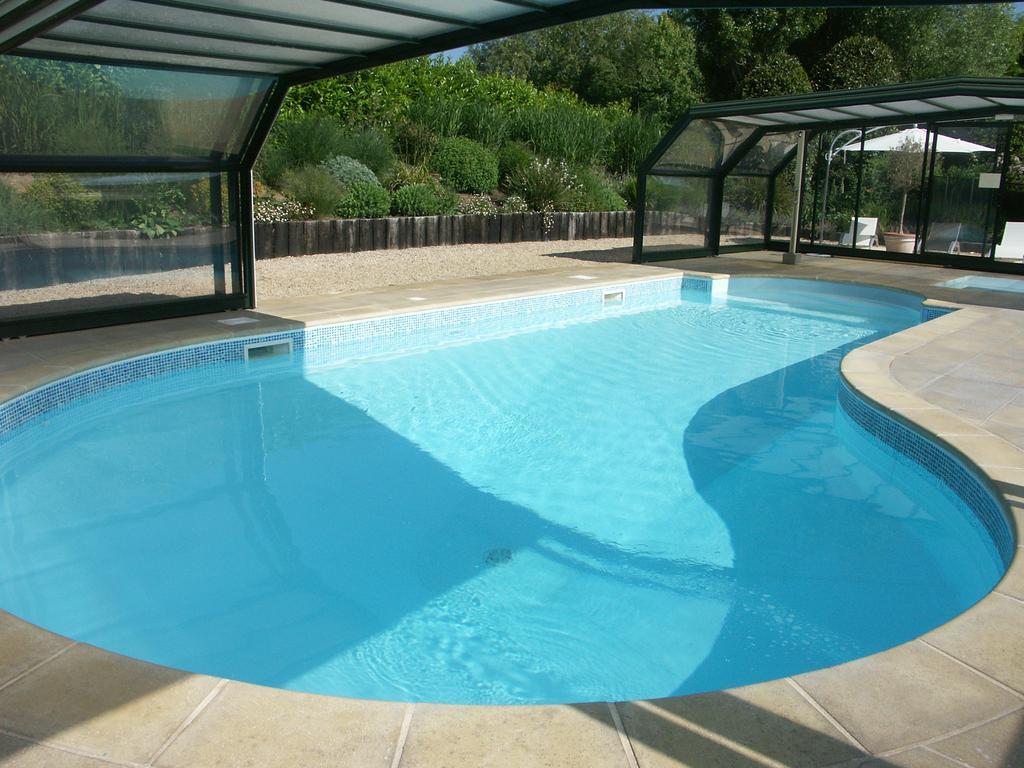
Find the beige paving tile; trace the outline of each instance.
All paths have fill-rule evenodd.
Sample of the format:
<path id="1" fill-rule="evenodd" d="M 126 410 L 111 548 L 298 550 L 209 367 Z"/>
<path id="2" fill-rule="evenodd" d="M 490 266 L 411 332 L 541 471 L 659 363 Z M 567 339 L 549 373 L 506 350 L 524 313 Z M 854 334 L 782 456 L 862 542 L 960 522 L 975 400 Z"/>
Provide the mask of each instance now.
<path id="1" fill-rule="evenodd" d="M 1000 594 L 994 593 L 951 622 L 925 636 L 928 642 L 1018 691 L 1024 694 L 1024 602 Z"/>
<path id="2" fill-rule="evenodd" d="M 63 751 L 0 733 L 0 768 L 108 768 L 116 763 Z"/>
<path id="3" fill-rule="evenodd" d="M 231 682 L 156 761 L 156 766 L 258 766 L 264 768 L 303 766 L 351 766 L 355 768 L 387 768 L 391 764 L 405 709 L 404 704 L 314 696 L 276 689 Z"/>
<path id="4" fill-rule="evenodd" d="M 986 430 L 942 409 L 935 407 L 925 408 L 901 409 L 896 407 L 896 411 L 921 428 L 935 435 L 983 435 L 987 434 Z"/>
<path id="5" fill-rule="evenodd" d="M 968 764 L 976 768 L 1005 768 L 1024 766 L 1024 711 L 1018 711 L 972 730 L 931 744 L 931 748 L 937 752 Z"/>
<path id="6" fill-rule="evenodd" d="M 32 387 L 49 382 L 67 375 L 73 372 L 72 368 L 43 364 L 22 366 L 8 371 L 0 371 L 0 387 L 10 386 L 19 387 Z"/>
<path id="7" fill-rule="evenodd" d="M 968 378 L 950 375 L 941 377 L 917 393 L 930 402 L 958 414 L 982 421 L 992 415 L 998 408 L 1014 399 L 1017 393 L 1015 388 L 988 382 L 981 382 Z"/>
<path id="8" fill-rule="evenodd" d="M 175 730 L 217 683 L 213 678 L 191 675 L 106 653 L 87 646 L 76 646 L 0 692 L 0 720 L 6 730 L 40 741 L 48 741 L 76 748 L 107 759 L 138 762 L 146 760 Z"/>
<path id="9" fill-rule="evenodd" d="M 573 706 L 513 707 L 465 707 L 430 705 L 416 705 L 400 768 L 444 768 L 462 766 L 477 768 L 623 768 L 627 766 L 626 757 L 606 704 L 585 704 Z"/>
<path id="10" fill-rule="evenodd" d="M 1003 466 L 1024 468 L 1024 452 L 1001 437 L 996 435 L 946 435 L 944 440 L 975 463 L 984 466 Z"/>
<path id="11" fill-rule="evenodd" d="M 1001 593 L 1018 599 L 1024 601 L 1024 548 L 1019 547 L 1015 550 L 1016 554 L 1007 571 L 995 589 Z"/>
<path id="12" fill-rule="evenodd" d="M 21 620 L 4 611 L 0 611 L 0 686 L 70 644 L 70 640 L 48 632 Z"/>
<path id="13" fill-rule="evenodd" d="M 619 705 L 623 720 L 641 768 L 663 768 L 682 766 L 697 768 L 729 768 L 767 764 L 794 766 L 818 766 L 836 764 L 863 754 L 836 729 L 786 681 L 777 681 L 745 688 L 680 698 Z"/>
<path id="14" fill-rule="evenodd" d="M 1019 699 L 969 670 L 920 643 L 908 643 L 885 652 L 828 669 L 801 675 L 796 681 L 873 753 L 896 749 L 933 738 L 978 721 L 1001 714 L 1017 706 Z"/>
<path id="15" fill-rule="evenodd" d="M 962 764 L 924 747 L 919 747 L 882 758 L 874 758 L 859 764 L 858 768 L 965 768 Z"/>

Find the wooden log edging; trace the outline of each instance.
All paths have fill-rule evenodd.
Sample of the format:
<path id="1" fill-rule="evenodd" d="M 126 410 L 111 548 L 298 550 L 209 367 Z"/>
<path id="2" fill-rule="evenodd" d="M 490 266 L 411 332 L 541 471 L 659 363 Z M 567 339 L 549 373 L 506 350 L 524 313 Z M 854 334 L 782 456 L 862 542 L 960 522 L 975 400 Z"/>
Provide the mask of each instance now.
<path id="1" fill-rule="evenodd" d="M 265 223 L 255 223 L 256 259 L 264 259 L 325 253 L 336 253 L 468 244 L 498 244 L 524 242 L 632 237 L 635 213 L 631 211 L 612 212 L 499 214 L 489 215 L 472 214 L 418 217 L 393 217 L 385 219 L 346 219 Z M 664 225 L 668 232 L 675 223 L 665 220 Z"/>

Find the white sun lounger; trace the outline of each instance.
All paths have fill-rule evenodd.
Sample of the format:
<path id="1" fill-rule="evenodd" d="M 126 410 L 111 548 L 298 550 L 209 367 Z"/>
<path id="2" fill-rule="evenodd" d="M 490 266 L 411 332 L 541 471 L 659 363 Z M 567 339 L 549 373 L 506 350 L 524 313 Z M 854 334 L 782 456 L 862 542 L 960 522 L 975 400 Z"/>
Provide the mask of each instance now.
<path id="1" fill-rule="evenodd" d="M 936 222 L 929 227 L 925 247 L 925 251 L 942 252 L 955 255 L 961 253 L 961 246 L 960 237 L 963 227 L 962 223 Z"/>
<path id="2" fill-rule="evenodd" d="M 878 218 L 867 218 L 851 219 L 850 231 L 843 235 L 840 240 L 840 245 L 849 246 L 853 244 L 853 235 L 854 225 L 858 229 L 856 241 L 856 247 L 872 247 L 878 244 Z"/>
<path id="3" fill-rule="evenodd" d="M 1024 222 L 1007 221 L 1005 227 L 1001 241 L 995 248 L 994 255 L 996 259 L 1024 261 Z"/>

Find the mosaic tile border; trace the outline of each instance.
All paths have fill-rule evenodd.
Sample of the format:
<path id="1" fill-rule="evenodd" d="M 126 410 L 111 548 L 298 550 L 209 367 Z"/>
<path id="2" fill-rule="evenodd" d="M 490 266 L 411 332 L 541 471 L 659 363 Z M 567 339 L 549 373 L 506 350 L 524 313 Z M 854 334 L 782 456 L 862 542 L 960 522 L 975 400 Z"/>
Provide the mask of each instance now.
<path id="1" fill-rule="evenodd" d="M 34 419 L 69 408 L 72 404 L 107 390 L 175 372 L 228 364 L 238 366 L 240 375 L 246 373 L 246 347 L 290 341 L 293 350 L 304 355 L 304 364 L 310 367 L 344 359 L 352 360 L 429 348 L 440 343 L 450 344 L 542 328 L 557 323 L 587 321 L 611 314 L 622 314 L 675 304 L 683 300 L 684 280 L 688 299 L 710 301 L 722 291 L 711 284 L 727 282 L 713 278 L 679 274 L 667 277 L 424 310 L 280 332 L 213 341 L 130 358 L 62 378 L 0 404 L 0 444 L 4 444 Z M 607 294 L 622 294 L 620 300 L 604 305 Z M 201 383 L 202 376 L 195 376 L 195 383 Z"/>
<path id="2" fill-rule="evenodd" d="M 995 495 L 976 474 L 950 452 L 906 424 L 886 414 L 854 391 L 846 381 L 841 379 L 837 395 L 840 406 L 851 420 L 899 461 L 916 465 L 934 477 L 973 513 L 972 519 L 989 538 L 1004 566 L 1008 567 L 1014 555 L 1015 543 L 1011 527 L 1001 504 Z"/>

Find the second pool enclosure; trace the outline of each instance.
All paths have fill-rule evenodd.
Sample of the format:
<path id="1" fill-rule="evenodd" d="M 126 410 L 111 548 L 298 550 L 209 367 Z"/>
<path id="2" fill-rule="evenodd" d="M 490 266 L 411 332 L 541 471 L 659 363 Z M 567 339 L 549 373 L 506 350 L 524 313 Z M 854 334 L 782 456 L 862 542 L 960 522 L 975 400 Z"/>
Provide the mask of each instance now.
<path id="1" fill-rule="evenodd" d="M 700 105 L 688 111 L 639 168 L 634 260 L 644 262 L 765 249 L 916 261 L 992 271 L 1024 273 L 1024 187 L 1014 183 L 1011 144 L 1024 113 L 1024 83 L 1012 78 L 969 78 L 938 80 L 872 88 Z"/>

